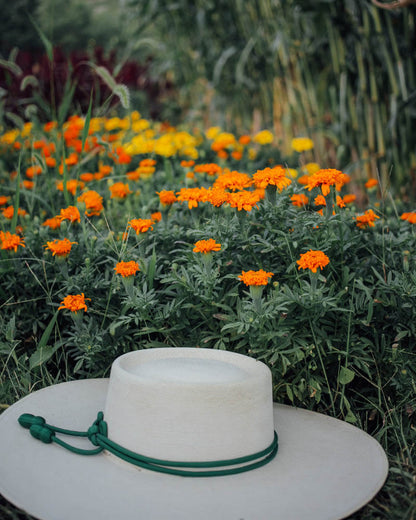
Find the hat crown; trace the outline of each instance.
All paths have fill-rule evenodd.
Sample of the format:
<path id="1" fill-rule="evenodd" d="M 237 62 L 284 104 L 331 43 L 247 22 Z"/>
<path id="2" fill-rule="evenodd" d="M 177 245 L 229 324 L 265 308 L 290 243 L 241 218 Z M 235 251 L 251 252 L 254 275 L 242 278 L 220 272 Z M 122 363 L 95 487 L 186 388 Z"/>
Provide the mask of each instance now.
<path id="1" fill-rule="evenodd" d="M 274 433 L 271 373 L 266 365 L 246 356 L 226 351 L 195 348 L 158 348 L 131 352 L 120 357 L 113 363 L 104 414 L 108 425 L 108 436 L 115 442 L 130 450 L 147 456 L 169 460 L 198 461 L 220 460 L 245 456 L 266 448 L 273 441 Z"/>

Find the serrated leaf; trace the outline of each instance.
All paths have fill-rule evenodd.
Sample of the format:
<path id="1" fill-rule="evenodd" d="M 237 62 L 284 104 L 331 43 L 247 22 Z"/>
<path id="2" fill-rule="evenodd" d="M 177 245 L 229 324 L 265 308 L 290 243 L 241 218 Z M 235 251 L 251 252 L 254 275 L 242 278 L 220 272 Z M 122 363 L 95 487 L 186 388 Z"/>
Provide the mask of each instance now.
<path id="1" fill-rule="evenodd" d="M 339 383 L 344 385 L 349 383 L 354 379 L 355 375 L 355 373 L 351 370 L 346 367 L 342 366 L 340 370 L 338 377 L 338 381 Z"/>

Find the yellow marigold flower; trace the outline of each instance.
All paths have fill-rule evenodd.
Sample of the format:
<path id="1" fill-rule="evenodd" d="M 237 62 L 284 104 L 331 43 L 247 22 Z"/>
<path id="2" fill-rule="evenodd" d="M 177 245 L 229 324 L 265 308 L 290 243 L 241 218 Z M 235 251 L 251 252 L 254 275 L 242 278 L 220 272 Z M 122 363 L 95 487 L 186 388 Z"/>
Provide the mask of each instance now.
<path id="1" fill-rule="evenodd" d="M 56 229 L 60 227 L 61 223 L 61 219 L 59 216 L 55 216 L 55 217 L 50 218 L 43 222 L 42 226 L 49 227 L 52 229 Z"/>
<path id="2" fill-rule="evenodd" d="M 46 246 L 44 246 L 52 252 L 54 256 L 65 258 L 69 255 L 73 244 L 76 244 L 76 242 L 71 242 L 69 239 L 65 238 L 61 240 L 56 239 L 53 241 L 48 241 Z"/>
<path id="3" fill-rule="evenodd" d="M 208 128 L 205 133 L 207 138 L 211 140 L 215 139 L 216 136 L 221 132 L 221 128 L 217 126 Z"/>
<path id="4" fill-rule="evenodd" d="M 211 146 L 211 149 L 216 152 L 223 150 L 232 146 L 236 143 L 236 140 L 234 135 L 230 133 L 226 132 L 222 132 L 216 136 L 214 141 Z"/>
<path id="5" fill-rule="evenodd" d="M 8 231 L 4 232 L 0 230 L 0 237 L 1 245 L 0 249 L 7 250 L 12 250 L 17 251 L 18 246 L 25 247 L 24 241 L 23 240 L 20 236 L 16 234 L 12 234 Z"/>
<path id="6" fill-rule="evenodd" d="M 309 203 L 309 199 L 306 195 L 302 194 L 294 194 L 291 198 L 290 200 L 292 201 L 292 205 L 299 207 L 302 207 L 308 204 Z"/>
<path id="7" fill-rule="evenodd" d="M 313 149 L 314 145 L 313 141 L 309 138 L 303 137 L 300 137 L 292 139 L 291 145 L 292 149 L 299 153 Z"/>
<path id="8" fill-rule="evenodd" d="M 178 200 L 174 192 L 174 191 L 167 190 L 163 190 L 160 192 L 156 192 L 159 196 L 160 203 L 164 206 L 168 206 L 172 204 Z"/>
<path id="9" fill-rule="evenodd" d="M 111 198 L 123 199 L 126 198 L 128 194 L 132 193 L 127 183 L 117 182 L 112 185 L 108 187 L 111 192 Z"/>
<path id="10" fill-rule="evenodd" d="M 60 214 L 58 217 L 61 221 L 64 220 L 68 220 L 71 222 L 80 222 L 80 214 L 78 208 L 74 206 L 69 206 L 66 208 L 61 209 Z"/>
<path id="11" fill-rule="evenodd" d="M 194 245 L 193 252 L 206 254 L 211 252 L 214 251 L 220 251 L 221 249 L 221 244 L 216 243 L 214 239 L 210 238 L 212 239 L 205 240 L 201 240 L 197 241 Z"/>
<path id="12" fill-rule="evenodd" d="M 138 235 L 141 233 L 147 232 L 149 229 L 153 231 L 153 227 L 152 224 L 154 223 L 152 219 L 133 219 L 128 222 L 128 228 L 132 228 L 136 233 Z"/>
<path id="13" fill-rule="evenodd" d="M 323 269 L 330 261 L 326 254 L 319 250 L 310 250 L 302 255 L 301 253 L 300 259 L 296 262 L 299 266 L 298 269 L 310 269 L 314 273 L 316 273 L 318 268 Z"/>
<path id="14" fill-rule="evenodd" d="M 408 221 L 409 223 L 416 224 L 416 212 L 406 212 L 402 214 L 400 218 L 402 220 Z"/>
<path id="15" fill-rule="evenodd" d="M 273 133 L 267 130 L 263 130 L 259 132 L 253 137 L 253 141 L 261 145 L 266 145 L 272 143 L 274 138 Z"/>
<path id="16" fill-rule="evenodd" d="M 365 187 L 368 189 L 370 189 L 375 187 L 379 184 L 378 183 L 377 179 L 373 178 L 371 178 L 365 183 Z"/>
<path id="17" fill-rule="evenodd" d="M 360 229 L 364 229 L 367 227 L 375 227 L 375 219 L 379 219 L 379 217 L 370 209 L 365 212 L 364 215 L 358 216 L 356 218 L 356 224 Z"/>
<path id="18" fill-rule="evenodd" d="M 128 261 L 130 262 L 118 262 L 115 268 L 114 269 L 118 275 L 119 273 L 123 278 L 133 276 L 135 275 L 138 270 L 139 272 L 139 266 L 137 262 L 133 261 Z"/>
<path id="19" fill-rule="evenodd" d="M 292 181 L 286 177 L 286 169 L 279 165 L 272 168 L 266 167 L 265 169 L 259 170 L 253 175 L 253 180 L 256 187 L 261 188 L 265 188 L 269 185 L 274 185 L 280 192 L 285 188 L 290 185 Z"/>
<path id="20" fill-rule="evenodd" d="M 213 187 L 215 188 L 226 189 L 234 191 L 238 191 L 251 186 L 253 182 L 249 175 L 245 173 L 241 173 L 237 171 L 229 171 L 231 172 L 224 173 L 218 176 L 214 183 Z"/>
<path id="21" fill-rule="evenodd" d="M 206 202 L 208 199 L 208 190 L 205 188 L 182 188 L 177 194 L 177 200 L 181 202 L 187 201 L 189 209 L 198 207 L 198 202 Z"/>
<path id="22" fill-rule="evenodd" d="M 58 310 L 63 309 L 67 309 L 71 311 L 76 313 L 81 310 L 87 311 L 87 307 L 85 301 L 86 300 L 90 300 L 89 298 L 85 298 L 84 293 L 76 295 L 67 295 L 63 300 Z"/>
<path id="23" fill-rule="evenodd" d="M 308 162 L 310 163 L 305 164 L 303 168 L 307 173 L 309 175 L 311 175 L 315 173 L 320 169 L 320 165 L 318 163 L 312 162 Z"/>
<path id="24" fill-rule="evenodd" d="M 316 187 L 320 187 L 323 195 L 325 196 L 330 193 L 330 186 L 335 186 L 338 191 L 345 183 L 349 181 L 349 176 L 336 169 L 321 169 L 309 177 L 307 186 L 309 191 Z"/>
<path id="25" fill-rule="evenodd" d="M 266 285 L 271 277 L 275 274 L 271 272 L 267 272 L 261 269 L 257 271 L 252 270 L 248 271 L 242 271 L 242 274 L 238 277 L 245 285 L 250 286 L 262 286 Z"/>
<path id="26" fill-rule="evenodd" d="M 79 202 L 83 202 L 86 208 L 85 213 L 86 216 L 91 217 L 89 216 L 99 215 L 103 209 L 103 205 L 102 203 L 103 199 L 101 195 L 97 192 L 93 190 L 88 190 L 78 197 L 77 200 Z"/>

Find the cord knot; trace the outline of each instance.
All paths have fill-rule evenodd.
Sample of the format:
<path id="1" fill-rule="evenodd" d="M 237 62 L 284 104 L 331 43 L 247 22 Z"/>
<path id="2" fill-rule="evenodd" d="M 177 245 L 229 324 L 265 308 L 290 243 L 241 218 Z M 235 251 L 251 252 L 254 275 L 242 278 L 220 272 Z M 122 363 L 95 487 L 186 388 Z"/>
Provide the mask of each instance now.
<path id="1" fill-rule="evenodd" d="M 33 424 L 30 428 L 29 430 L 32 436 L 37 439 L 45 443 L 52 443 L 54 438 L 55 434 L 49 427 L 41 425 L 35 424 Z"/>
<path id="2" fill-rule="evenodd" d="M 104 420 L 103 412 L 98 412 L 97 418 L 89 429 L 88 428 L 87 436 L 91 443 L 96 446 L 100 446 L 98 435 L 103 435 L 101 436 L 107 437 L 108 429 L 107 424 Z"/>
<path id="3" fill-rule="evenodd" d="M 18 419 L 18 421 L 21 426 L 29 430 L 31 426 L 36 425 L 43 426 L 46 422 L 44 418 L 40 416 L 35 416 L 31 414 L 27 413 L 23 413 Z"/>

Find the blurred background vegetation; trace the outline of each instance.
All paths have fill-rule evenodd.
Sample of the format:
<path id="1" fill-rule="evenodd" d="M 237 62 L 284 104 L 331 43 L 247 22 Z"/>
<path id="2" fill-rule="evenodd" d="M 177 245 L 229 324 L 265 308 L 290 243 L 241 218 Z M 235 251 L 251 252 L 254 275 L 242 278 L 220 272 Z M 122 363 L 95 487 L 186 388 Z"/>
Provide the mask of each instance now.
<path id="1" fill-rule="evenodd" d="M 14 61 L 23 69 L 22 77 L 30 73 L 20 65 L 19 54 L 30 52 L 38 57 L 45 49 L 35 23 L 54 46 L 67 55 L 84 52 L 71 66 L 79 70 L 79 62 L 88 59 L 110 70 L 116 80 L 129 86 L 133 105 L 145 115 L 170 120 L 174 125 L 184 120 L 205 126 L 219 125 L 231 131 L 255 131 L 267 127 L 275 132 L 277 143 L 286 151 L 293 136 L 307 135 L 315 141 L 315 160 L 326 167 L 338 167 L 360 180 L 379 176 L 384 188 L 391 188 L 400 196 L 414 200 L 416 189 L 416 135 L 413 130 L 416 114 L 415 43 L 415 5 L 389 10 L 378 7 L 368 0 L 260 0 L 245 2 L 241 0 L 88 0 L 2 0 L 2 17 L 0 21 L 0 50 L 3 60 Z M 89 78 L 83 95 L 86 100 L 74 94 L 75 109 L 86 109 L 93 80 Z M 23 102 L 6 107 L 22 115 Z M 130 65 L 130 74 L 120 74 L 126 65 Z M 0 87 L 7 90 L 3 74 Z M 14 72 L 3 68 L 9 74 L 9 85 Z M 96 106 L 104 100 L 102 96 L 97 98 Z M 20 98 L 31 89 L 20 91 Z M 82 84 L 81 77 L 76 77 L 76 83 Z M 15 101 L 19 88 L 15 85 Z"/>

